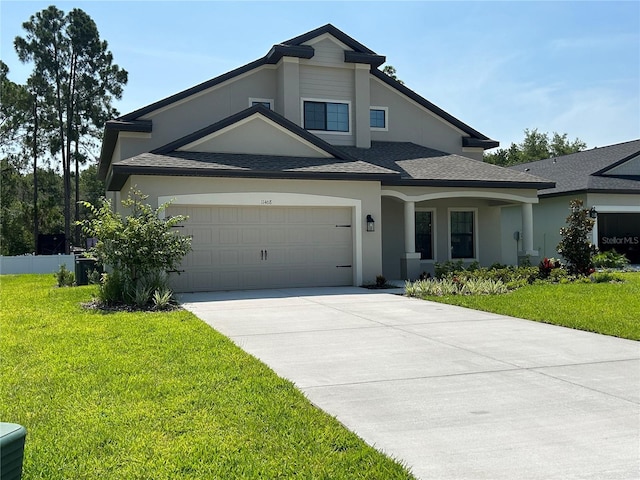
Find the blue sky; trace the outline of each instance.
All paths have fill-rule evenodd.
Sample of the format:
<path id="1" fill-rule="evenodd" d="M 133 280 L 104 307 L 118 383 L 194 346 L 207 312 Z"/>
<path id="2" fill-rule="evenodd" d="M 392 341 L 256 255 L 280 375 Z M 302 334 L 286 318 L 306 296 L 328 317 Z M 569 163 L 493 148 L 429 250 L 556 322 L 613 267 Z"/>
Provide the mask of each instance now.
<path id="1" fill-rule="evenodd" d="M 130 73 L 123 99 L 115 105 L 123 114 L 204 81 L 263 56 L 271 46 L 330 22 L 380 55 L 385 55 L 408 87 L 487 136 L 500 141 L 503 147 L 522 141 L 524 128 L 568 134 L 570 138 L 580 137 L 590 148 L 640 138 L 640 1 L 518 2 L 453 1 L 449 2 L 289 2 L 147 1 L 141 2 L 107 1 L 50 2 L 0 0 L 1 59 L 9 65 L 11 80 L 23 83 L 32 68 L 19 63 L 12 46 L 15 36 L 24 34 L 20 25 L 34 13 L 53 3 L 66 12 L 77 7 L 86 11 L 97 24 L 102 38 L 108 41 L 116 62 Z"/>

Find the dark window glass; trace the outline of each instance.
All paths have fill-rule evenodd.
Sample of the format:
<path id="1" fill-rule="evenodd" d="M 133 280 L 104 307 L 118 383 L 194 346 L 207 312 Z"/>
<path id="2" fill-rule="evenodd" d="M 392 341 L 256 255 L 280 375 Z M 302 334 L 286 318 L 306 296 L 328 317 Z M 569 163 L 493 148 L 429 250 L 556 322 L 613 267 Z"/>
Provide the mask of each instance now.
<path id="1" fill-rule="evenodd" d="M 475 258 L 474 237 L 474 213 L 470 211 L 462 212 L 451 212 L 451 258 Z"/>
<path id="2" fill-rule="evenodd" d="M 375 128 L 386 128 L 385 110 L 375 109 L 370 109 L 370 127 Z"/>
<path id="3" fill-rule="evenodd" d="M 304 128 L 310 130 L 316 130 L 349 132 L 349 117 L 348 104 L 316 102 L 304 101 Z"/>
<path id="4" fill-rule="evenodd" d="M 254 101 L 252 101 L 252 106 L 259 105 L 261 105 L 267 108 L 267 109 L 271 109 L 271 105 L 270 102 Z"/>
<path id="5" fill-rule="evenodd" d="M 433 259 L 432 219 L 432 212 L 415 212 L 415 250 L 421 254 L 421 259 Z"/>

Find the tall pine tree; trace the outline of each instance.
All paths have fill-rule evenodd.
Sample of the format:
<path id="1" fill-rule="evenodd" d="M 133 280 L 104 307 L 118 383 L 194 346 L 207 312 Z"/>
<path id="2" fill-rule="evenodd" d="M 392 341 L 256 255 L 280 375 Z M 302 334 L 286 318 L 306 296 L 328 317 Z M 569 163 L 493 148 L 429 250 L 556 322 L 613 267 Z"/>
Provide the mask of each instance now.
<path id="1" fill-rule="evenodd" d="M 51 120 L 39 125 L 41 136 L 52 156 L 59 158 L 64 182 L 64 211 L 66 244 L 65 249 L 69 253 L 71 236 L 72 166 L 76 171 L 75 179 L 79 178 L 79 167 L 87 158 L 87 149 L 100 133 L 104 120 L 116 115 L 111 101 L 120 98 L 128 76 L 126 71 L 113 63 L 113 56 L 106 41 L 101 40 L 96 24 L 85 12 L 77 8 L 66 14 L 53 5 L 31 16 L 23 25 L 26 35 L 15 39 L 14 45 L 19 58 L 23 63 L 32 63 L 34 68 L 29 80 L 30 84 L 39 86 L 36 100 L 41 116 Z"/>

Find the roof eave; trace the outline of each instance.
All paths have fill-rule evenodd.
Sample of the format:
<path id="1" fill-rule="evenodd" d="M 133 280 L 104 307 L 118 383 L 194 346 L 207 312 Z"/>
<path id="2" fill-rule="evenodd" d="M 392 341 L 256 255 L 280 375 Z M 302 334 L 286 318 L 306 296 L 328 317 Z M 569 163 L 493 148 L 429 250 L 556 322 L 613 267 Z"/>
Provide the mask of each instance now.
<path id="1" fill-rule="evenodd" d="M 387 57 L 380 55 L 366 53 L 350 51 L 344 51 L 344 61 L 347 63 L 354 63 L 367 64 L 372 66 L 376 68 L 385 63 Z"/>
<path id="2" fill-rule="evenodd" d="M 385 185 L 410 186 L 448 187 L 455 188 L 506 188 L 529 189 L 541 190 L 544 189 L 555 188 L 555 182 L 528 182 L 506 181 L 472 180 L 426 179 L 404 179 L 391 183 L 384 182 Z"/>
<path id="3" fill-rule="evenodd" d="M 284 57 L 292 57 L 296 58 L 309 59 L 313 57 L 315 53 L 315 51 L 313 47 L 305 45 L 291 45 L 277 44 L 272 47 L 265 57 L 268 64 L 276 64 Z"/>
<path id="4" fill-rule="evenodd" d="M 107 183 L 107 191 L 118 191 L 123 187 L 130 175 L 176 176 L 217 177 L 280 179 L 330 180 L 357 181 L 378 181 L 382 182 L 390 177 L 395 177 L 397 174 L 389 173 L 380 174 L 374 173 L 305 172 L 280 171 L 276 172 L 269 171 L 247 170 L 227 169 L 187 168 L 163 167 L 151 167 L 124 165 L 114 165 Z"/>
<path id="5" fill-rule="evenodd" d="M 152 132 L 152 120 L 133 120 L 129 121 L 119 120 L 108 120 L 105 124 L 103 140 L 98 167 L 98 179 L 105 180 L 118 138 L 120 132 L 127 132 L 148 133 Z"/>
<path id="6" fill-rule="evenodd" d="M 495 148 L 499 146 L 499 141 L 494 140 L 490 139 L 482 139 L 470 137 L 462 137 L 462 146 L 472 148 L 482 148 L 485 150 Z"/>

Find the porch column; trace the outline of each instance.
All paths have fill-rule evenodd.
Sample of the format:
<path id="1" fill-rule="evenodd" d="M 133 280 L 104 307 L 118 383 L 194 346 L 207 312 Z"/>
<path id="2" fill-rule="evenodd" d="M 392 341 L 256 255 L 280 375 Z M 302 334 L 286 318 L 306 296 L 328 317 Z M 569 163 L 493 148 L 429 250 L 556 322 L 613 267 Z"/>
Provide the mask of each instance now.
<path id="1" fill-rule="evenodd" d="M 522 225 L 522 250 L 519 254 L 519 264 L 521 259 L 528 256 L 531 263 L 535 265 L 537 263 L 539 252 L 533 249 L 533 211 L 531 203 L 523 203 L 521 207 Z"/>
<path id="2" fill-rule="evenodd" d="M 404 220 L 405 242 L 405 253 L 415 253 L 415 202 L 411 201 L 404 202 Z"/>
<path id="3" fill-rule="evenodd" d="M 405 248 L 405 253 L 401 260 L 401 274 L 404 280 L 416 280 L 420 275 L 420 253 L 415 253 L 415 202 L 411 201 L 405 201 L 404 206 L 404 226 Z"/>

